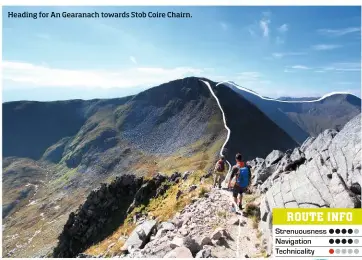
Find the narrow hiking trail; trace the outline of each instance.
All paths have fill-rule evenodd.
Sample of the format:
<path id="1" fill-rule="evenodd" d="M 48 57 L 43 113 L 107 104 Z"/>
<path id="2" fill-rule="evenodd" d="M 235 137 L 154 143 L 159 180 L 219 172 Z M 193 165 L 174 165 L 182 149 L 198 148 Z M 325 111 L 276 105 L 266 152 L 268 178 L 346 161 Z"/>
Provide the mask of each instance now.
<path id="1" fill-rule="evenodd" d="M 211 87 L 210 83 L 206 81 L 202 80 L 199 80 L 202 82 L 207 86 L 210 92 L 215 99 L 219 107 L 223 117 L 223 120 L 224 126 L 227 131 L 227 137 L 220 151 L 220 155 L 223 155 L 223 152 L 226 145 L 229 140 L 231 133 L 231 131 L 229 127 L 227 126 L 226 121 L 226 117 L 219 100 L 214 92 Z M 226 182 L 230 179 L 231 173 L 231 166 L 230 162 L 226 160 L 227 163 L 229 167 L 228 170 L 228 172 L 222 185 L 225 189 L 226 187 Z"/>
<path id="2" fill-rule="evenodd" d="M 218 189 L 213 189 L 200 198 L 196 199 L 168 222 L 164 225 L 144 248 L 133 252 L 126 256 L 131 258 L 152 257 L 165 258 L 173 248 L 185 246 L 191 250 L 195 247 L 201 246 L 202 250 L 195 250 L 204 257 L 223 258 L 227 258 L 262 257 L 263 245 L 257 228 L 254 228 L 253 220 L 251 219 L 230 211 L 230 207 L 232 202 L 230 192 Z"/>
<path id="3" fill-rule="evenodd" d="M 245 222 L 242 217 L 242 213 L 239 209 L 239 208 L 232 199 L 230 199 L 228 205 L 233 204 L 237 211 L 236 213 L 239 217 L 237 232 L 236 243 L 236 250 L 235 250 L 237 258 L 241 257 L 245 257 L 241 254 L 240 246 L 240 242 L 241 243 L 240 239 L 242 235 L 245 231 L 245 229 L 242 224 L 243 223 Z M 231 132 L 230 128 L 227 126 L 226 121 L 226 117 L 218 98 L 212 89 L 210 84 L 206 81 L 201 80 L 208 88 L 212 95 L 215 99 L 216 100 L 221 112 L 222 113 L 224 126 L 227 131 L 228 132 L 227 137 L 220 151 L 220 155 L 223 155 L 223 152 L 226 145 L 229 140 Z M 227 163 L 229 167 L 228 172 L 226 176 L 222 186 L 226 188 L 228 180 L 230 179 L 231 175 L 231 166 L 230 162 L 226 160 Z M 225 196 L 229 196 L 229 198 L 231 194 L 224 190 L 220 190 L 221 193 L 223 197 Z M 234 228 L 230 231 L 235 234 L 235 228 Z M 217 84 L 218 85 L 221 83 Z M 250 237 L 249 240 L 250 242 Z M 220 256 L 223 257 L 225 256 Z"/>

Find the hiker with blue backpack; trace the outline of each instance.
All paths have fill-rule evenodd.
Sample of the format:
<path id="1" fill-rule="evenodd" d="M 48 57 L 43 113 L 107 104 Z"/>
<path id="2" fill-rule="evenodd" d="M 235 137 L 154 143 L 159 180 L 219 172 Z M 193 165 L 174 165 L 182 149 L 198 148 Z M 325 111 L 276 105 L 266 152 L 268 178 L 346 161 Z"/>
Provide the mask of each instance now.
<path id="1" fill-rule="evenodd" d="M 251 176 L 251 171 L 249 166 L 244 163 L 242 159 L 242 155 L 239 153 L 237 153 L 235 159 L 236 159 L 236 163 L 232 168 L 231 176 L 230 177 L 228 187 L 229 189 L 232 188 L 232 193 L 233 199 L 236 205 L 238 205 L 240 210 L 242 209 L 242 197 L 243 193 L 245 193 L 249 185 Z M 234 208 L 234 205 L 232 205 L 232 211 L 236 211 L 238 210 Z M 234 177 L 235 177 L 235 181 L 233 185 L 231 185 Z M 237 198 L 238 197 L 239 194 L 239 203 Z"/>

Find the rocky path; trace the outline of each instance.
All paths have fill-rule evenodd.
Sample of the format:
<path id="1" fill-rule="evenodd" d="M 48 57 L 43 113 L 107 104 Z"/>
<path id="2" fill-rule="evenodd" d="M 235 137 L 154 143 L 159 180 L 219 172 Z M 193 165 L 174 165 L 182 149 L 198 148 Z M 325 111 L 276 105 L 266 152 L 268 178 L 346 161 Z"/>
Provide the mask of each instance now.
<path id="1" fill-rule="evenodd" d="M 250 257 L 261 257 L 263 248 L 257 229 L 253 228 L 253 220 L 243 216 L 241 213 L 237 214 L 230 211 L 232 201 L 230 192 L 223 190 L 214 189 L 202 197 L 196 199 L 175 216 L 172 220 L 158 224 L 154 223 L 155 228 L 149 242 L 141 249 L 128 246 L 129 254 L 123 255 L 125 257 L 132 257 L 136 258 L 143 257 L 171 258 L 190 257 L 202 258 L 215 257 L 219 258 Z M 132 244 L 128 240 L 125 246 Z M 147 225 L 152 224 L 150 221 Z"/>

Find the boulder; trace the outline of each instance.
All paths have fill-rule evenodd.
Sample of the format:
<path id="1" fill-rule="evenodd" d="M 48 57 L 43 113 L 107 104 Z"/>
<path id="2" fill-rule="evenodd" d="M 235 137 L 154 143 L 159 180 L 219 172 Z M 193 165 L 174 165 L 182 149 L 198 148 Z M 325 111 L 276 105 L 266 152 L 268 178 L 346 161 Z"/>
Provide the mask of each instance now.
<path id="1" fill-rule="evenodd" d="M 170 246 L 172 248 L 181 247 L 185 247 L 189 249 L 192 253 L 192 254 L 196 254 L 201 248 L 200 246 L 193 238 L 189 237 L 176 237 L 171 241 Z"/>
<path id="2" fill-rule="evenodd" d="M 182 246 L 174 249 L 165 255 L 163 258 L 193 258 L 193 256 L 191 252 L 188 248 Z"/>
<path id="3" fill-rule="evenodd" d="M 129 237 L 125 243 L 124 248 L 126 248 L 130 253 L 130 250 L 138 248 L 139 249 L 143 247 L 148 241 L 152 233 L 156 226 L 156 221 L 154 220 L 149 220 L 136 227 Z"/>
<path id="4" fill-rule="evenodd" d="M 212 245 L 212 239 L 211 241 L 210 237 L 206 236 L 204 236 L 201 240 L 200 244 L 202 247 L 206 245 Z"/>
<path id="5" fill-rule="evenodd" d="M 253 174 L 254 176 L 252 183 L 252 185 L 256 186 L 255 185 L 263 183 L 275 172 L 276 168 L 277 165 L 272 165 L 268 166 L 267 167 L 265 163 L 255 167 Z"/>
<path id="6" fill-rule="evenodd" d="M 173 224 L 170 222 L 163 222 L 158 225 L 158 229 L 174 230 L 175 228 L 174 224 Z"/>
<path id="7" fill-rule="evenodd" d="M 296 164 L 300 164 L 304 162 L 305 158 L 305 156 L 303 152 L 298 148 L 295 148 L 290 156 L 291 161 Z"/>
<path id="8" fill-rule="evenodd" d="M 251 166 L 253 168 L 257 166 L 262 164 L 264 161 L 264 159 L 262 158 L 258 158 L 258 157 L 252 160 L 247 162 L 247 164 Z"/>
<path id="9" fill-rule="evenodd" d="M 225 234 L 226 230 L 223 228 L 218 228 L 212 233 L 211 238 L 212 240 L 216 240 L 216 241 L 220 239 L 225 236 Z"/>
<path id="10" fill-rule="evenodd" d="M 203 249 L 196 254 L 195 258 L 212 258 L 211 249 L 209 248 L 205 248 L 207 249 Z"/>
<path id="11" fill-rule="evenodd" d="M 274 150 L 266 157 L 265 162 L 266 167 L 268 167 L 274 164 L 275 164 L 283 157 L 284 153 L 278 150 Z"/>

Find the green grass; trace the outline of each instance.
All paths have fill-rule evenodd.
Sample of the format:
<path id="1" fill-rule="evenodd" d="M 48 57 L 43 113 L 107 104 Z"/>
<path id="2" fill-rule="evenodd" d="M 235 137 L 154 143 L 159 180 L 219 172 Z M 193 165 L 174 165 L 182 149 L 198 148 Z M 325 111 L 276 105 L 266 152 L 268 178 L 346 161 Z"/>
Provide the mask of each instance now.
<path id="1" fill-rule="evenodd" d="M 209 191 L 206 187 L 202 186 L 200 189 L 199 193 L 199 197 L 205 197 L 205 193 L 206 195 Z"/>
<path id="2" fill-rule="evenodd" d="M 258 206 L 254 203 L 249 203 L 245 206 L 244 215 L 245 217 L 249 217 L 252 220 L 253 224 L 253 228 L 256 229 L 257 229 L 260 221 L 260 207 Z"/>
<path id="3" fill-rule="evenodd" d="M 227 216 L 227 215 L 226 211 L 218 211 L 217 214 L 218 217 L 222 218 L 226 218 Z"/>
<path id="4" fill-rule="evenodd" d="M 64 168 L 64 166 L 63 165 L 62 172 L 66 171 L 64 172 L 66 173 L 59 175 L 61 176 L 51 182 L 51 185 L 56 186 L 62 186 L 68 183 L 77 175 L 78 171 L 78 169 L 76 168 L 72 169 Z"/>

